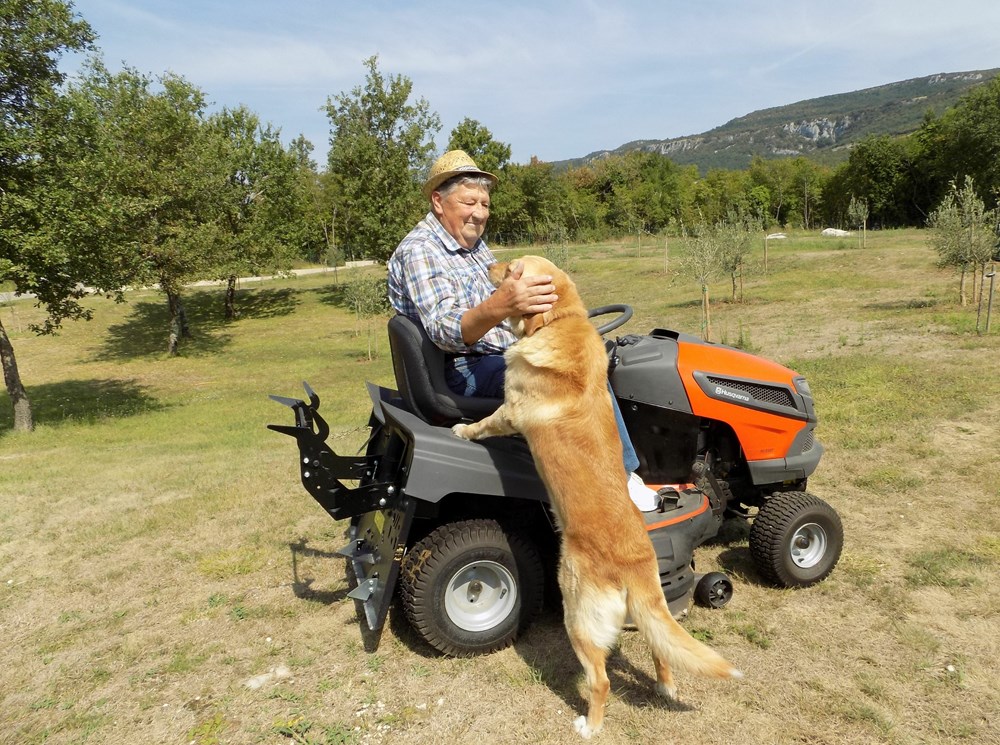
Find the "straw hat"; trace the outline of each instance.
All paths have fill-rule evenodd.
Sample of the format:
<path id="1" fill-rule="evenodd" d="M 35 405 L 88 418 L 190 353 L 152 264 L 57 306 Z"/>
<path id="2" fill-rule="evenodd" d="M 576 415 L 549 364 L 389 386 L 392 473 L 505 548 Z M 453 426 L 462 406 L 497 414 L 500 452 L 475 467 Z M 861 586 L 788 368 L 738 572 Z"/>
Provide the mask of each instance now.
<path id="1" fill-rule="evenodd" d="M 423 192 L 426 198 L 430 199 L 432 192 L 447 180 L 457 175 L 484 176 L 490 179 L 494 188 L 498 180 L 494 174 L 480 170 L 470 156 L 462 150 L 452 150 L 442 155 L 432 166 L 428 178 L 423 187 Z"/>

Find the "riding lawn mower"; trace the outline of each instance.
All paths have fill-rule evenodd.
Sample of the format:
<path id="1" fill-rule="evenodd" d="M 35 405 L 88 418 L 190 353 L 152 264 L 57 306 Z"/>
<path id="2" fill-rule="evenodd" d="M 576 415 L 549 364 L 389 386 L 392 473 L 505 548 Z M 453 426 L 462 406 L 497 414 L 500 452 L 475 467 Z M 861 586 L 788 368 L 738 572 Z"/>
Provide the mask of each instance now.
<path id="1" fill-rule="evenodd" d="M 455 422 L 479 420 L 497 408 L 501 400 L 460 396 L 446 386 L 444 354 L 413 319 L 396 315 L 387 325 L 397 388 L 367 385 L 372 404 L 370 434 L 362 455 L 339 455 L 326 443 L 330 428 L 319 413 L 320 399 L 307 383 L 305 400 L 271 396 L 294 410 L 295 425 L 267 425 L 297 439 L 302 485 L 334 520 L 349 519 L 348 544 L 341 550 L 357 583 L 349 594 L 363 609 L 363 622 L 377 639 L 397 594 L 406 618 L 420 636 L 441 653 L 458 657 L 490 652 L 510 645 L 541 611 L 544 599 L 559 595 L 555 577 L 559 541 L 547 496 L 525 441 L 517 435 L 472 442 L 454 437 L 450 428 Z M 641 513 L 657 555 L 662 589 L 674 616 L 685 617 L 692 602 L 720 609 L 732 598 L 733 584 L 723 572 L 696 573 L 694 549 L 717 535 L 725 519 L 750 521 L 749 550 L 760 577 L 781 587 L 805 587 L 821 581 L 835 568 L 843 545 L 843 526 L 833 507 L 805 490 L 823 452 L 814 432 L 817 423 L 812 394 L 805 378 L 782 366 L 739 350 L 665 328 L 606 340 L 611 386 L 640 460 L 639 475 L 660 494 L 657 510 Z M 614 305 L 590 310 L 590 316 L 618 315 L 597 330 L 604 336 L 632 318 L 630 306 Z"/>

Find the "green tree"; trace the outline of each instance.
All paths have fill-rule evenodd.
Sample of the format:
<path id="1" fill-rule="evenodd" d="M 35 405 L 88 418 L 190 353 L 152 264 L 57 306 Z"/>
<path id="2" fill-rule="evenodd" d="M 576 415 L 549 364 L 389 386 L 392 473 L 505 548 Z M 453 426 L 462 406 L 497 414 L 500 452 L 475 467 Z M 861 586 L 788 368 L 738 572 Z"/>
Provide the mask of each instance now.
<path id="1" fill-rule="evenodd" d="M 847 162 L 838 170 L 839 178 L 831 180 L 830 186 L 840 194 L 828 193 L 832 202 L 840 205 L 840 218 L 845 219 L 851 196 L 866 201 L 870 211 L 869 219 L 872 224 L 886 227 L 908 224 L 908 211 L 912 152 L 905 143 L 884 135 L 867 137 L 853 148 Z"/>
<path id="2" fill-rule="evenodd" d="M 45 113 L 64 77 L 57 67 L 63 52 L 89 49 L 95 36 L 89 25 L 73 13 L 72 4 L 58 0 L 0 0 L 0 282 L 11 282 L 17 292 L 34 294 L 49 316 L 38 332 L 53 331 L 64 318 L 87 317 L 87 312 L 78 302 L 81 282 L 97 283 L 99 270 L 91 264 L 91 255 L 81 255 L 64 242 L 54 246 L 40 240 L 40 228 L 50 220 L 41 199 L 46 195 L 41 147 L 59 136 L 58 130 L 45 127 Z M 15 430 L 30 431 L 35 427 L 30 401 L 20 376 L 14 350 L 5 328 L 0 321 L 0 363 L 12 409 Z"/>
<path id="3" fill-rule="evenodd" d="M 743 302 L 743 280 L 755 237 L 761 232 L 760 222 L 748 215 L 740 215 L 734 211 L 715 226 L 714 231 L 718 244 L 718 259 L 721 270 L 727 273 L 731 280 L 731 303 Z"/>
<path id="4" fill-rule="evenodd" d="M 812 227 L 814 215 L 820 212 L 822 205 L 822 198 L 823 187 L 830 176 L 830 169 L 815 163 L 804 157 L 798 157 L 792 160 L 792 190 L 800 204 L 800 211 L 793 214 L 788 213 L 788 220 L 791 224 L 800 226 L 808 230 Z"/>
<path id="5" fill-rule="evenodd" d="M 466 117 L 452 130 L 446 150 L 461 149 L 471 156 L 478 167 L 488 172 L 499 174 L 509 163 L 511 155 L 511 149 L 510 145 L 495 140 L 490 130 L 477 121 Z"/>
<path id="6" fill-rule="evenodd" d="M 636 153 L 602 159 L 594 164 L 598 196 L 604 205 L 604 218 L 609 228 L 618 235 L 633 234 L 646 227 L 646 211 L 640 207 L 637 188 L 641 181 L 641 153 Z"/>
<path id="7" fill-rule="evenodd" d="M 168 354 L 177 355 L 181 339 L 191 335 L 182 297 L 182 287 L 188 282 L 210 276 L 219 263 L 220 226 L 216 218 L 227 172 L 219 163 L 217 140 L 206 127 L 204 94 L 181 77 L 168 73 L 155 81 L 129 67 L 112 75 L 100 60 L 91 60 L 79 82 L 69 87 L 67 94 L 74 109 L 69 120 L 70 132 L 86 140 L 91 175 L 79 184 L 81 192 L 104 205 L 109 220 L 102 244 L 126 257 L 134 284 L 157 284 L 166 295 L 169 313 Z"/>
<path id="8" fill-rule="evenodd" d="M 488 240 L 492 240 L 493 236 L 502 236 L 508 233 L 513 218 L 523 206 L 523 194 L 519 194 L 509 183 L 507 169 L 511 154 L 511 148 L 508 144 L 495 140 L 490 130 L 477 121 L 466 117 L 451 132 L 446 151 L 461 149 L 471 156 L 479 168 L 497 175 L 499 180 L 497 187 L 491 193 L 490 219 L 487 226 Z"/>
<path id="9" fill-rule="evenodd" d="M 434 153 L 433 135 L 440 130 L 440 120 L 423 97 L 411 104 L 412 82 L 404 76 L 385 76 L 378 70 L 378 57 L 370 57 L 363 62 L 368 71 L 365 85 L 328 99 L 325 109 L 331 126 L 331 136 L 328 166 L 337 194 L 338 233 L 348 255 L 370 257 L 380 261 L 386 261 L 401 238 L 428 207 L 419 189 Z"/>
<path id="10" fill-rule="evenodd" d="M 960 276 L 959 297 L 962 307 L 968 303 L 967 280 L 971 272 L 974 293 L 976 289 L 976 277 L 979 272 L 985 273 L 986 266 L 994 254 L 996 243 L 995 227 L 997 223 L 996 210 L 987 210 L 983 201 L 976 192 L 973 178 L 967 175 L 961 189 L 953 182 L 938 208 L 931 213 L 928 224 L 931 229 L 931 241 L 939 257 L 939 266 L 956 269 Z"/>
<path id="11" fill-rule="evenodd" d="M 701 311 L 702 335 L 705 341 L 711 341 L 712 334 L 711 319 L 711 305 L 709 285 L 718 275 L 722 269 L 723 240 L 716 226 L 702 224 L 697 227 L 697 231 L 689 243 L 689 251 L 684 263 L 685 269 L 701 288 L 702 298 Z"/>
<path id="12" fill-rule="evenodd" d="M 567 237 L 567 222 L 565 216 L 568 202 L 565 183 L 555 176 L 552 164 L 533 159 L 527 164 L 511 164 L 505 170 L 505 179 L 503 187 L 509 210 L 490 230 L 503 243 L 514 243 L 561 241 Z"/>
<path id="13" fill-rule="evenodd" d="M 861 237 L 859 242 L 862 249 L 866 247 L 866 231 L 869 214 L 868 202 L 864 199 L 858 199 L 852 195 L 848 205 L 847 214 L 849 224 L 861 230 Z"/>
<path id="14" fill-rule="evenodd" d="M 366 329 L 368 348 L 366 353 L 370 362 L 378 353 L 377 342 L 378 334 L 374 320 L 387 314 L 392 310 L 388 298 L 387 281 L 384 277 L 380 278 L 362 277 L 345 284 L 345 295 L 348 305 L 355 313 L 356 319 L 359 324 L 363 321 Z M 383 328 L 382 324 L 378 324 L 379 329 Z"/>
<path id="15" fill-rule="evenodd" d="M 719 169 L 710 169 L 707 174 L 693 185 L 690 206 L 681 219 L 684 224 L 693 225 L 704 223 L 711 225 L 723 220 L 728 213 L 735 208 L 740 213 L 751 212 L 753 194 L 770 197 L 770 192 L 766 188 L 755 190 L 748 172 L 730 171 Z M 764 212 L 770 213 L 770 203 Z"/>
<path id="16" fill-rule="evenodd" d="M 294 153 L 283 148 L 277 131 L 270 126 L 262 126 L 256 114 L 241 106 L 234 109 L 225 108 L 207 120 L 209 132 L 216 137 L 214 162 L 221 171 L 222 188 L 215 193 L 217 236 L 215 277 L 226 282 L 225 318 L 235 318 L 235 292 L 237 277 L 289 270 L 296 248 L 293 242 L 299 226 L 306 218 L 307 206 L 297 188 L 297 163 Z"/>
<path id="17" fill-rule="evenodd" d="M 568 235 L 575 240 L 599 240 L 607 237 L 608 231 L 605 219 L 606 206 L 600 198 L 595 185 L 597 180 L 593 169 L 586 166 L 570 170 L 561 176 L 566 192 L 566 221 Z"/>
<path id="18" fill-rule="evenodd" d="M 565 213 L 569 235 L 584 238 L 604 238 L 610 235 L 635 234 L 641 245 L 642 235 L 656 234 L 666 229 L 671 223 L 681 221 L 690 207 L 692 185 L 696 179 L 696 169 L 679 167 L 661 154 L 643 151 L 633 151 L 622 155 L 613 155 L 558 175 L 567 193 Z"/>
<path id="19" fill-rule="evenodd" d="M 300 258 L 319 263 L 330 263 L 328 254 L 330 249 L 327 239 L 324 186 L 324 179 L 329 175 L 319 173 L 315 162 L 312 158 L 313 146 L 311 142 L 300 134 L 289 145 L 288 152 L 294 163 L 295 178 L 293 188 L 295 195 L 295 202 L 302 208 L 301 221 L 294 221 L 286 227 L 287 240 L 296 247 L 296 253 Z"/>
<path id="20" fill-rule="evenodd" d="M 791 216 L 801 214 L 801 195 L 796 187 L 795 178 L 795 166 L 792 160 L 784 159 L 764 159 L 759 156 L 753 157 L 748 174 L 750 189 L 756 186 L 764 186 L 771 200 L 768 206 L 767 223 L 781 226 L 788 224 Z"/>
<path id="21" fill-rule="evenodd" d="M 918 139 L 922 142 L 929 169 L 940 186 L 939 194 L 951 189 L 951 182 L 960 183 L 965 176 L 971 176 L 985 198 L 986 207 L 995 207 L 1000 193 L 1000 76 L 989 82 L 974 88 L 962 98 L 958 104 L 937 119 L 928 118 L 918 133 Z"/>

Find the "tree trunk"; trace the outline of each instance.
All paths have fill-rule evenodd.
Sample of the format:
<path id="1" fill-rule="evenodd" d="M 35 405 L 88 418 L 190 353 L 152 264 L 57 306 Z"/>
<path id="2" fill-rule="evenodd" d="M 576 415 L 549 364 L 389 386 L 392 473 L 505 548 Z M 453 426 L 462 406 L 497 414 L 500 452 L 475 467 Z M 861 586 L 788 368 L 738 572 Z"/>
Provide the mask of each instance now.
<path id="1" fill-rule="evenodd" d="M 168 355 L 177 357 L 179 350 L 179 343 L 182 338 L 190 338 L 190 331 L 183 303 L 179 293 L 168 290 L 167 294 L 170 317 L 170 333 L 168 343 Z"/>
<path id="2" fill-rule="evenodd" d="M 965 307 L 967 304 L 966 284 L 967 280 L 967 270 L 965 266 L 961 267 L 960 280 L 960 306 Z"/>
<path id="3" fill-rule="evenodd" d="M 703 320 L 704 332 L 703 337 L 706 342 L 711 341 L 711 330 L 710 307 L 709 290 L 706 284 L 702 286 L 703 298 L 703 302 L 702 306 L 703 314 Z"/>
<path id="4" fill-rule="evenodd" d="M 981 333 L 980 328 L 981 324 L 982 308 L 985 288 L 986 268 L 984 263 L 980 276 L 977 297 L 977 306 L 976 329 L 977 334 Z"/>
<path id="5" fill-rule="evenodd" d="M 1 319 L 0 321 L 0 364 L 3 370 L 6 387 L 13 408 L 13 427 L 15 431 L 32 431 L 34 427 L 34 421 L 30 402 L 20 378 L 14 351 Z"/>
<path id="6" fill-rule="evenodd" d="M 235 300 L 235 295 L 237 278 L 234 273 L 228 277 L 225 299 L 225 319 L 229 321 L 236 319 Z"/>

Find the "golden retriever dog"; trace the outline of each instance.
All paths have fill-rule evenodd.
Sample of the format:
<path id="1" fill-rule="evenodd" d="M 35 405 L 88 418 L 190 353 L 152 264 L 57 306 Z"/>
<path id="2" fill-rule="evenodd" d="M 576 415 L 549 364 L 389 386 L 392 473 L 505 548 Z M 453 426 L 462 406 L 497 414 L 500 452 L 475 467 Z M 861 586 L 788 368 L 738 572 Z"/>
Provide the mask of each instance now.
<path id="1" fill-rule="evenodd" d="M 672 699 L 676 694 L 672 667 L 718 678 L 740 678 L 742 674 L 718 654 L 689 635 L 671 616 L 662 591 L 655 554 L 641 514 L 628 495 L 622 450 L 607 384 L 608 360 L 603 341 L 592 324 L 572 280 L 548 260 L 535 256 L 524 256 L 524 275 L 552 275 L 558 300 L 550 312 L 509 319 L 519 340 L 506 351 L 505 398 L 497 412 L 476 423 L 454 425 L 453 434 L 471 440 L 520 433 L 525 437 L 550 499 L 562 538 L 558 579 L 563 597 L 565 623 L 569 639 L 583 667 L 589 692 L 588 711 L 574 722 L 575 729 L 586 739 L 600 730 L 610 686 L 605 659 L 618 638 L 628 614 L 653 651 L 657 694 Z M 498 285 L 510 271 L 508 262 L 492 265 L 489 278 Z"/>

